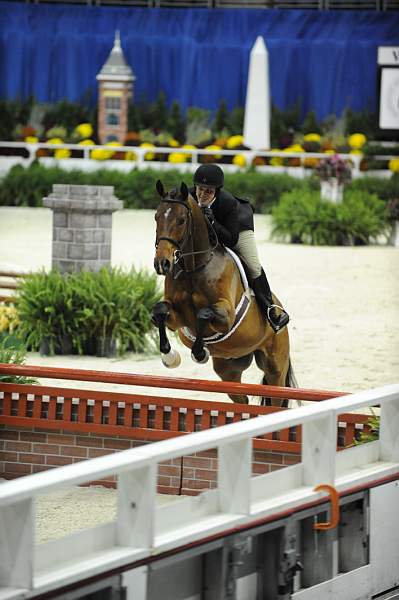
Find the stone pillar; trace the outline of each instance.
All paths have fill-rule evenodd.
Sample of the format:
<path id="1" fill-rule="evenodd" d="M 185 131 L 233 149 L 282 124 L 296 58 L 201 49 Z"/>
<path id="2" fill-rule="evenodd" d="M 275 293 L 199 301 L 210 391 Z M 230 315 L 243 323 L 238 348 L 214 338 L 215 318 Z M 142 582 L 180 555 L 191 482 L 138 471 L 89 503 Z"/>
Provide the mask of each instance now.
<path id="1" fill-rule="evenodd" d="M 62 273 L 85 270 L 97 271 L 104 266 L 109 266 L 111 258 L 111 246 L 112 212 L 123 208 L 123 203 L 114 196 L 114 186 L 69 185 L 54 184 L 52 193 L 47 197 L 43 199 L 43 206 L 53 209 L 53 227 L 52 268 L 58 268 Z"/>

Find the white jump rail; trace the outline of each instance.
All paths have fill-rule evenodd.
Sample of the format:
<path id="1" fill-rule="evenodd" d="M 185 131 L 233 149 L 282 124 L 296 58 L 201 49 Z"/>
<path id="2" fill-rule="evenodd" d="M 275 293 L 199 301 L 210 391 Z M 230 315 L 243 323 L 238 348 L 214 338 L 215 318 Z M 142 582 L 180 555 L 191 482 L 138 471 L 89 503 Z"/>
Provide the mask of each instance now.
<path id="1" fill-rule="evenodd" d="M 300 160 L 300 168 L 306 167 L 305 160 L 310 158 L 325 159 L 328 155 L 324 153 L 298 152 L 290 152 L 278 150 L 269 151 L 261 150 L 228 150 L 224 149 L 216 150 L 198 149 L 200 148 L 190 149 L 179 147 L 162 147 L 146 148 L 138 146 L 115 146 L 97 145 L 61 144 L 14 142 L 4 142 L 0 142 L 0 148 L 10 148 L 23 149 L 28 152 L 27 164 L 31 163 L 36 157 L 36 152 L 41 149 L 52 151 L 63 149 L 79 151 L 83 154 L 81 160 L 92 160 L 96 162 L 103 162 L 91 158 L 91 151 L 97 149 L 114 152 L 129 152 L 135 154 L 135 160 L 130 161 L 132 165 L 140 169 L 148 168 L 149 162 L 146 158 L 147 154 L 162 155 L 167 154 L 168 156 L 175 153 L 189 155 L 191 165 L 198 166 L 200 156 L 214 156 L 217 163 L 219 157 L 242 155 L 246 158 L 246 165 L 250 166 L 255 157 L 271 158 L 278 157 L 285 159 L 295 158 Z M 363 157 L 355 154 L 339 153 L 340 157 L 345 160 L 350 160 L 353 165 L 353 177 L 358 177 L 360 173 L 360 164 Z M 188 163 L 172 163 L 173 168 L 177 169 L 181 166 L 188 167 Z M 238 170 L 242 169 L 236 165 L 224 165 Z M 80 160 L 78 158 L 65 160 Z"/>
<path id="2" fill-rule="evenodd" d="M 0 485 L 0 600 L 30 598 L 93 576 L 156 556 L 231 530 L 237 531 L 263 519 L 292 512 L 309 503 L 325 500 L 325 494 L 313 491 L 317 484 L 333 484 L 341 495 L 399 477 L 399 383 L 326 401 L 320 404 L 277 413 L 132 449 L 17 479 Z M 103 478 L 115 473 L 118 479 L 116 520 L 45 544 L 35 545 L 35 497 L 49 492 Z M 155 506 L 157 467 L 159 463 L 212 448 L 218 450 L 218 471 L 217 488 L 207 491 L 196 497 L 183 497 L 164 505 Z M 298 464 L 256 477 L 251 477 L 252 437 L 301 424 L 303 429 L 302 461 Z M 343 413 L 379 404 L 381 408 L 379 440 L 337 452 L 336 445 L 338 416 Z"/>

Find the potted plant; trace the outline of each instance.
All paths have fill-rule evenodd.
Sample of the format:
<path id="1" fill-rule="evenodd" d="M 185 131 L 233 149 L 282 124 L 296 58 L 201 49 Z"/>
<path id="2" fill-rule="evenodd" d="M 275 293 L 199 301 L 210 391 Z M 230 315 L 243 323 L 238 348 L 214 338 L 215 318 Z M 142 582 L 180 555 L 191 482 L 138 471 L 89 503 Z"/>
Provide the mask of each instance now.
<path id="1" fill-rule="evenodd" d="M 391 226 L 391 231 L 389 239 L 389 244 L 396 247 L 399 247 L 399 198 L 392 198 L 387 205 L 388 216 L 388 220 Z"/>
<path id="2" fill-rule="evenodd" d="M 322 159 L 316 167 L 316 172 L 320 178 L 321 184 L 321 197 L 334 203 L 338 203 L 342 202 L 344 184 L 350 181 L 351 177 L 351 169 L 347 162 L 342 159 L 339 155 L 335 154 Z"/>

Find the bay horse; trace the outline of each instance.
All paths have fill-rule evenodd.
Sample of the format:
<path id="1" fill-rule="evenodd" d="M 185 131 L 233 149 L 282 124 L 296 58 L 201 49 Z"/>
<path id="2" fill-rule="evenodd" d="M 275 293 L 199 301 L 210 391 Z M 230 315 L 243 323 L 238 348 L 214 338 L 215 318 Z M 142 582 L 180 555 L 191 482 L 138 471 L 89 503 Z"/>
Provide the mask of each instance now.
<path id="1" fill-rule="evenodd" d="M 172 349 L 166 333 L 166 328 L 177 332 L 184 345 L 190 348 L 193 360 L 204 364 L 211 354 L 214 372 L 224 381 L 240 382 L 243 371 L 249 367 L 254 357 L 258 366 L 263 373 L 262 383 L 271 385 L 293 387 L 295 383 L 289 355 L 289 335 L 286 327 L 276 335 L 248 289 L 244 285 L 242 275 L 229 251 L 209 235 L 207 221 L 203 212 L 183 181 L 180 188 L 166 192 L 159 179 L 155 185 L 161 201 L 156 212 L 156 248 L 154 266 L 157 274 L 164 276 L 164 298 L 153 307 L 152 321 L 159 329 L 161 358 L 166 367 L 172 368 L 180 365 L 180 356 L 177 351 Z M 235 394 L 229 397 L 235 402 L 248 403 L 248 396 Z M 275 398 L 271 403 L 279 406 L 282 402 Z M 263 398 L 262 404 L 270 403 L 269 399 Z M 278 299 L 274 296 L 274 303 L 279 304 Z"/>

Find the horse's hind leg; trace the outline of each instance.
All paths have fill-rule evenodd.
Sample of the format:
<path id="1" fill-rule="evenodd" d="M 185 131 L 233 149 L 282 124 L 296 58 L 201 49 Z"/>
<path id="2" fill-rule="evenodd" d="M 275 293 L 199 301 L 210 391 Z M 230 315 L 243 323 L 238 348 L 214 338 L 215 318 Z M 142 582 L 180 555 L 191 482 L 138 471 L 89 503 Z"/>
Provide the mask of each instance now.
<path id="1" fill-rule="evenodd" d="M 285 361 L 278 369 L 268 357 L 263 350 L 257 350 L 255 353 L 255 359 L 258 367 L 264 373 L 262 381 L 262 384 L 267 385 L 280 386 L 286 386 L 286 381 L 288 370 L 288 363 L 286 366 Z M 288 407 L 288 399 L 283 399 L 267 397 L 262 397 L 261 402 L 261 406 L 275 406 Z"/>
<path id="2" fill-rule="evenodd" d="M 234 359 L 213 358 L 213 367 L 218 376 L 224 381 L 241 382 L 241 378 L 243 371 L 249 367 L 252 361 L 253 353 L 246 355 L 246 356 Z M 229 397 L 236 403 L 248 404 L 248 396 L 241 394 L 229 394 Z"/>

